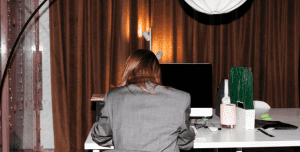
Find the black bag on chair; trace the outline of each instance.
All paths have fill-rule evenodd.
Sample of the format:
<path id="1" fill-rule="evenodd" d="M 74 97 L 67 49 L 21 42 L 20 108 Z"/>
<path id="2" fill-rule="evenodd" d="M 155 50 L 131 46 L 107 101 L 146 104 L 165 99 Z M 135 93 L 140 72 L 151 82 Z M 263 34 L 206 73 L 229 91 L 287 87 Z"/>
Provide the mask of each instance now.
<path id="1" fill-rule="evenodd" d="M 103 101 L 96 101 L 96 123 L 98 121 L 102 114 L 101 115 L 101 111 L 104 106 L 105 102 Z"/>

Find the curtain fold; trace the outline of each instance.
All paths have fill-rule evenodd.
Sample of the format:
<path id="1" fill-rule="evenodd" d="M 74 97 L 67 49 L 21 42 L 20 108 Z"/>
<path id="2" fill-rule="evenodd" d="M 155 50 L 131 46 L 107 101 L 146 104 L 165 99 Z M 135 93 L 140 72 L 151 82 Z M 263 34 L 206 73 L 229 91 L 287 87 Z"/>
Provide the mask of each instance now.
<path id="1" fill-rule="evenodd" d="M 222 80 L 229 78 L 230 67 L 238 66 L 243 67 L 251 67 L 253 72 L 254 88 L 254 99 L 267 102 L 273 108 L 299 108 L 299 84 L 298 80 L 299 52 L 300 1 L 296 0 L 263 0 L 249 0 L 239 8 L 228 14 L 210 16 L 194 11 L 182 0 L 67 0 L 55 2 L 50 8 L 51 69 L 55 151 L 83 151 L 85 141 L 95 119 L 95 115 L 91 110 L 91 104 L 90 99 L 92 94 L 104 94 L 113 87 L 119 84 L 126 60 L 132 52 L 138 49 L 149 49 L 149 42 L 142 37 L 141 32 L 152 30 L 152 50 L 155 54 L 159 51 L 164 52 L 160 63 L 211 63 L 213 68 L 212 101 L 215 108 L 217 90 Z"/>

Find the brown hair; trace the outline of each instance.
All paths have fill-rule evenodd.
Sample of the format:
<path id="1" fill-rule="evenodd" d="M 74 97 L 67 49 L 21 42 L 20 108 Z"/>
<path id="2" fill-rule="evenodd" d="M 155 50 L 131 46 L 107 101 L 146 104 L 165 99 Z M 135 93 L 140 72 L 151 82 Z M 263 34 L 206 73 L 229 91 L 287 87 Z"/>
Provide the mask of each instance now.
<path id="1" fill-rule="evenodd" d="M 155 94 L 155 92 L 150 92 L 147 88 L 145 82 L 150 81 L 155 84 L 154 89 L 158 85 L 160 85 L 167 89 L 170 87 L 168 86 L 163 86 L 162 82 L 161 81 L 161 70 L 160 65 L 156 56 L 152 51 L 143 49 L 139 49 L 134 52 L 134 53 L 130 55 L 126 62 L 125 70 L 123 72 L 122 76 L 122 80 L 119 86 L 118 87 L 126 86 L 129 90 L 128 85 L 131 84 L 135 84 L 146 92 L 150 93 L 151 94 Z"/>

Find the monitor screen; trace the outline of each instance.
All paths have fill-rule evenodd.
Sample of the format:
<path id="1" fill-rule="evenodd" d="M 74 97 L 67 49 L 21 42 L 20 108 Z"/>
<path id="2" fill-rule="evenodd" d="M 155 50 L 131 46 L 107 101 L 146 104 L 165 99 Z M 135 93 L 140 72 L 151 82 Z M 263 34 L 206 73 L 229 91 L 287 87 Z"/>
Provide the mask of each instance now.
<path id="1" fill-rule="evenodd" d="M 160 66 L 161 66 L 161 70 L 162 82 L 164 86 L 170 86 L 176 89 L 184 91 L 190 93 L 191 97 L 191 108 L 212 108 L 212 66 L 211 64 L 201 63 L 161 63 Z"/>

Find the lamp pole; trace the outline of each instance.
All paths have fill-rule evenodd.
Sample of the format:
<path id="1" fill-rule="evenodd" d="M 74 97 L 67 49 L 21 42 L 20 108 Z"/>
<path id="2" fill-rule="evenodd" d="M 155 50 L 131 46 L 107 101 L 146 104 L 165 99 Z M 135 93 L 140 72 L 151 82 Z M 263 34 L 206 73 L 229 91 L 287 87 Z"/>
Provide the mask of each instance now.
<path id="1" fill-rule="evenodd" d="M 151 48 L 151 38 L 152 40 L 151 33 L 151 28 L 149 28 L 150 38 L 150 51 L 152 51 Z"/>

